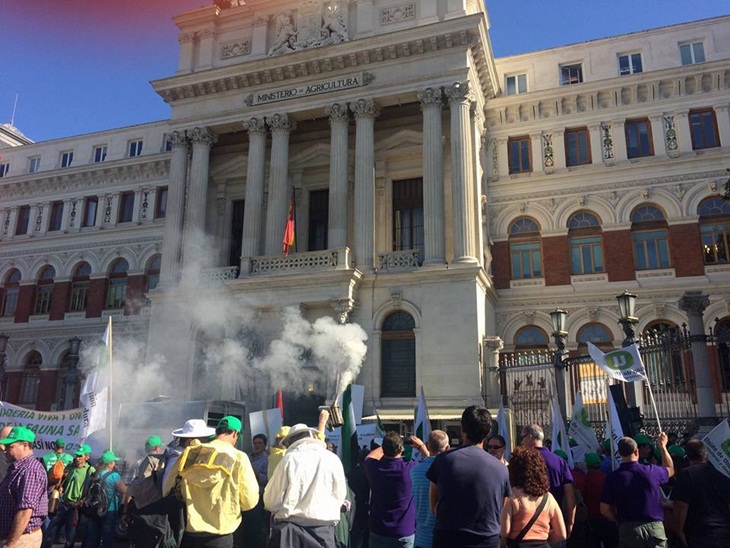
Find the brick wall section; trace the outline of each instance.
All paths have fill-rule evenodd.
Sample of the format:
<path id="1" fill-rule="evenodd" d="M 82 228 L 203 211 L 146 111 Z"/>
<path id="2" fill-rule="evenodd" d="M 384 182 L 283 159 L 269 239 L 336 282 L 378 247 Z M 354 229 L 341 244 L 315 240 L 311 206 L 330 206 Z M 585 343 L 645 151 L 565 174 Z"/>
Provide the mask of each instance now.
<path id="1" fill-rule="evenodd" d="M 492 244 L 492 273 L 496 289 L 510 289 L 511 269 L 509 246 L 509 242 L 505 241 Z"/>
<path id="2" fill-rule="evenodd" d="M 603 232 L 604 259 L 608 276 L 610 282 L 636 280 L 633 253 L 633 247 L 631 233 L 629 229 L 622 231 Z"/>
<path id="3" fill-rule="evenodd" d="M 15 323 L 27 323 L 31 314 L 34 305 L 36 285 L 24 285 L 19 288 L 18 302 L 15 315 Z"/>
<path id="4" fill-rule="evenodd" d="M 668 228 L 668 233 L 671 263 L 675 270 L 676 277 L 700 276 L 704 276 L 704 268 L 702 250 L 702 245 L 700 236 L 699 225 L 695 224 L 686 224 L 682 225 L 673 225 Z"/>
<path id="5" fill-rule="evenodd" d="M 68 294 L 70 286 L 70 282 L 60 282 L 54 284 L 51 300 L 51 305 L 49 313 L 49 318 L 51 321 L 56 320 L 63 320 L 67 306 Z"/>
<path id="6" fill-rule="evenodd" d="M 546 286 L 564 285 L 570 285 L 570 260 L 568 238 L 564 236 L 542 237 L 542 252 L 544 276 Z"/>
<path id="7" fill-rule="evenodd" d="M 104 301 L 106 294 L 107 279 L 103 278 L 104 279 L 90 279 L 87 297 L 87 302 L 86 317 L 101 317 L 102 311 L 104 307 Z"/>
<path id="8" fill-rule="evenodd" d="M 130 315 L 139 314 L 139 310 L 141 306 L 143 299 L 145 276 L 143 275 L 138 275 L 136 276 L 129 276 L 127 282 L 127 289 L 125 305 L 125 315 Z"/>

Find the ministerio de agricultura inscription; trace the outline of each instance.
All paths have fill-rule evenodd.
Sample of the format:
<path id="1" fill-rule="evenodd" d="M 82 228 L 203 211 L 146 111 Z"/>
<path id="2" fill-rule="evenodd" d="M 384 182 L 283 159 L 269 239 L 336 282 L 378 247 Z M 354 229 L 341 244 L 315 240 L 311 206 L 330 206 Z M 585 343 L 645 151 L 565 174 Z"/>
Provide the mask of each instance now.
<path id="1" fill-rule="evenodd" d="M 374 75 L 370 73 L 365 72 L 347 76 L 337 77 L 302 85 L 285 87 L 267 90 L 258 91 L 247 96 L 245 100 L 246 105 L 250 106 L 271 103 L 296 98 L 301 98 L 336 91 L 361 87 L 370 84 L 374 79 Z"/>

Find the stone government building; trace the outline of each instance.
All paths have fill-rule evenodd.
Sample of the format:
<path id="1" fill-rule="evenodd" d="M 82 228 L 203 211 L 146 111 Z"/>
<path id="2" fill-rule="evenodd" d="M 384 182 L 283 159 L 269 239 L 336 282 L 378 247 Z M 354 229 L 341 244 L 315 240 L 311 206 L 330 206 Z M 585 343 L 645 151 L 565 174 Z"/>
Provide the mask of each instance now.
<path id="1" fill-rule="evenodd" d="M 238 1 L 207 6 L 178 15 L 179 67 L 175 74 L 151 83 L 173 112 L 169 120 L 36 144 L 9 125 L 0 127 L 0 331 L 5 334 L 3 400 L 41 409 L 72 408 L 78 395 L 76 348 L 98 340 L 110 315 L 119 335 L 145 343 L 148 360 L 160 354 L 176 367 L 176 388 L 192 399 L 245 399 L 251 409 L 267 407 L 277 379 L 263 379 L 238 391 L 214 378 L 202 358 L 206 346 L 231 333 L 206 331 L 194 314 L 179 314 L 204 297 L 208 303 L 256 303 L 263 345 L 280 331 L 280 309 L 295 305 L 309 321 L 325 315 L 360 324 L 368 334 L 368 354 L 358 381 L 365 386 L 365 414 L 378 411 L 387 422 L 411 418 L 419 387 L 424 386 L 432 416 L 448 428 L 470 403 L 499 404 L 498 353 L 548 347 L 552 309 L 567 308 L 568 349 L 579 353 L 587 339 L 618 347 L 623 339 L 615 297 L 626 288 L 636 293 L 639 333 L 687 324 L 688 313 L 677 304 L 688 291 L 703 290 L 705 297 L 693 297 L 705 331 L 730 341 L 730 205 L 720 198 L 730 160 L 730 15 L 501 58 L 492 55 L 486 9 L 479 0 Z M 719 344 L 710 352 L 716 392 L 730 389 L 728 344 Z M 296 251 L 282 256 L 282 238 L 292 192 L 296 203 Z M 180 272 L 204 258 L 196 287 L 178 287 Z M 197 235 L 206 234 L 212 254 L 200 255 Z"/>

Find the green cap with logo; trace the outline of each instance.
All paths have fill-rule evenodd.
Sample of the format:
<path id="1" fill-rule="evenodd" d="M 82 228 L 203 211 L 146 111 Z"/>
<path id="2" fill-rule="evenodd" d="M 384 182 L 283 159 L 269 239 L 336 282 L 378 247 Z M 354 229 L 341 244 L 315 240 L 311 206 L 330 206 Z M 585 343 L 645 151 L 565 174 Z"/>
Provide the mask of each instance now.
<path id="1" fill-rule="evenodd" d="M 225 416 L 218 421 L 217 429 L 229 429 L 238 432 L 242 432 L 242 424 L 240 419 L 236 417 L 232 416 Z"/>
<path id="2" fill-rule="evenodd" d="M 153 435 L 148 437 L 145 443 L 148 446 L 154 448 L 159 447 L 163 445 L 163 443 L 160 437 L 161 436 Z"/>
<path id="3" fill-rule="evenodd" d="M 117 457 L 113 451 L 109 450 L 108 450 L 104 452 L 103 453 L 101 457 L 101 463 L 104 464 L 108 464 L 112 462 L 115 462 L 120 460 L 121 459 Z"/>
<path id="4" fill-rule="evenodd" d="M 55 445 L 56 447 L 65 448 L 66 443 L 64 439 L 63 438 L 59 438 L 55 441 Z"/>
<path id="5" fill-rule="evenodd" d="M 81 456 L 85 455 L 90 454 L 92 450 L 89 444 L 82 444 L 79 448 L 75 453 L 76 456 Z"/>
<path id="6" fill-rule="evenodd" d="M 31 443 L 35 442 L 35 436 L 34 432 L 27 428 L 22 426 L 17 426 L 12 428 L 7 438 L 0 440 L 0 444 L 5 445 L 9 445 L 19 441 Z"/>
<path id="7" fill-rule="evenodd" d="M 585 461 L 586 465 L 589 469 L 599 469 L 601 466 L 601 457 L 596 453 L 587 453 L 585 457 Z"/>

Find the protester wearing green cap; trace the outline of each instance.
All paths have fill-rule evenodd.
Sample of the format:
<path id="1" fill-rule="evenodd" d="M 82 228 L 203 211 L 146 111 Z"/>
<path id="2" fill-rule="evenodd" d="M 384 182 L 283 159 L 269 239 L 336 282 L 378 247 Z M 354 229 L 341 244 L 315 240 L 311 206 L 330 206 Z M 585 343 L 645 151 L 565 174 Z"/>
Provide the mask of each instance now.
<path id="1" fill-rule="evenodd" d="M 52 518 L 45 532 L 43 540 L 43 548 L 51 548 L 61 529 L 65 527 L 65 536 L 66 540 L 64 548 L 73 548 L 79 520 L 79 513 L 78 509 L 82 501 L 84 490 L 96 470 L 88 462 L 91 452 L 91 447 L 87 444 L 82 444 L 76 452 L 71 464 L 67 469 L 61 483 L 61 496 L 56 513 Z"/>
<path id="2" fill-rule="evenodd" d="M 55 449 L 43 456 L 42 461 L 48 476 L 48 483 L 50 487 L 54 487 L 59 486 L 63 478 L 66 467 L 73 461 L 73 456 L 64 451 L 66 443 L 64 439 L 60 438 L 55 441 L 54 445 Z"/>
<path id="3" fill-rule="evenodd" d="M 179 487 L 186 506 L 187 521 L 182 543 L 187 548 L 201 548 L 205 547 L 230 548 L 233 543 L 233 534 L 241 523 L 241 513 L 253 509 L 259 501 L 259 488 L 257 478 L 247 455 L 235 448 L 242 428 L 241 420 L 233 416 L 225 416 L 219 422 L 215 432 L 215 439 L 210 442 L 201 444 L 198 440 L 193 440 L 171 467 L 164 481 L 163 496 L 175 488 L 177 476 L 181 477 Z M 226 470 L 225 474 L 221 473 L 221 468 Z"/>
<path id="4" fill-rule="evenodd" d="M 47 483 L 45 468 L 33 455 L 33 445 L 35 441 L 35 434 L 24 426 L 15 426 L 0 442 L 4 447 L 5 455 L 10 462 L 6 476 L 0 483 L 0 537 L 5 548 L 20 545 L 22 537 L 22 546 L 30 548 L 39 547 L 42 541 L 41 527 L 48 512 Z"/>
<path id="5" fill-rule="evenodd" d="M 145 481 L 157 472 L 163 471 L 166 465 L 165 452 L 165 447 L 159 435 L 152 435 L 145 440 L 145 449 L 146 455 L 136 463 L 134 476 L 128 487 L 124 503 L 123 519 L 125 523 L 129 512 L 146 506 L 161 498 L 161 492 L 158 483 Z M 134 507 L 130 506 L 134 498 Z"/>
<path id="6" fill-rule="evenodd" d="M 112 548 L 119 509 L 119 495 L 123 496 L 126 492 L 126 487 L 119 473 L 115 470 L 116 462 L 120 460 L 111 449 L 102 453 L 99 468 L 94 477 L 101 485 L 106 494 L 108 502 L 108 507 L 106 515 L 102 517 L 88 517 L 86 537 L 81 548 L 98 548 L 103 544 L 104 548 Z"/>
<path id="7" fill-rule="evenodd" d="M 661 456 L 657 457 L 654 453 L 656 448 L 649 437 L 643 434 L 636 434 L 634 439 L 639 449 L 639 462 L 642 464 L 652 464 L 652 458 L 656 457 L 657 461 L 661 461 Z"/>

